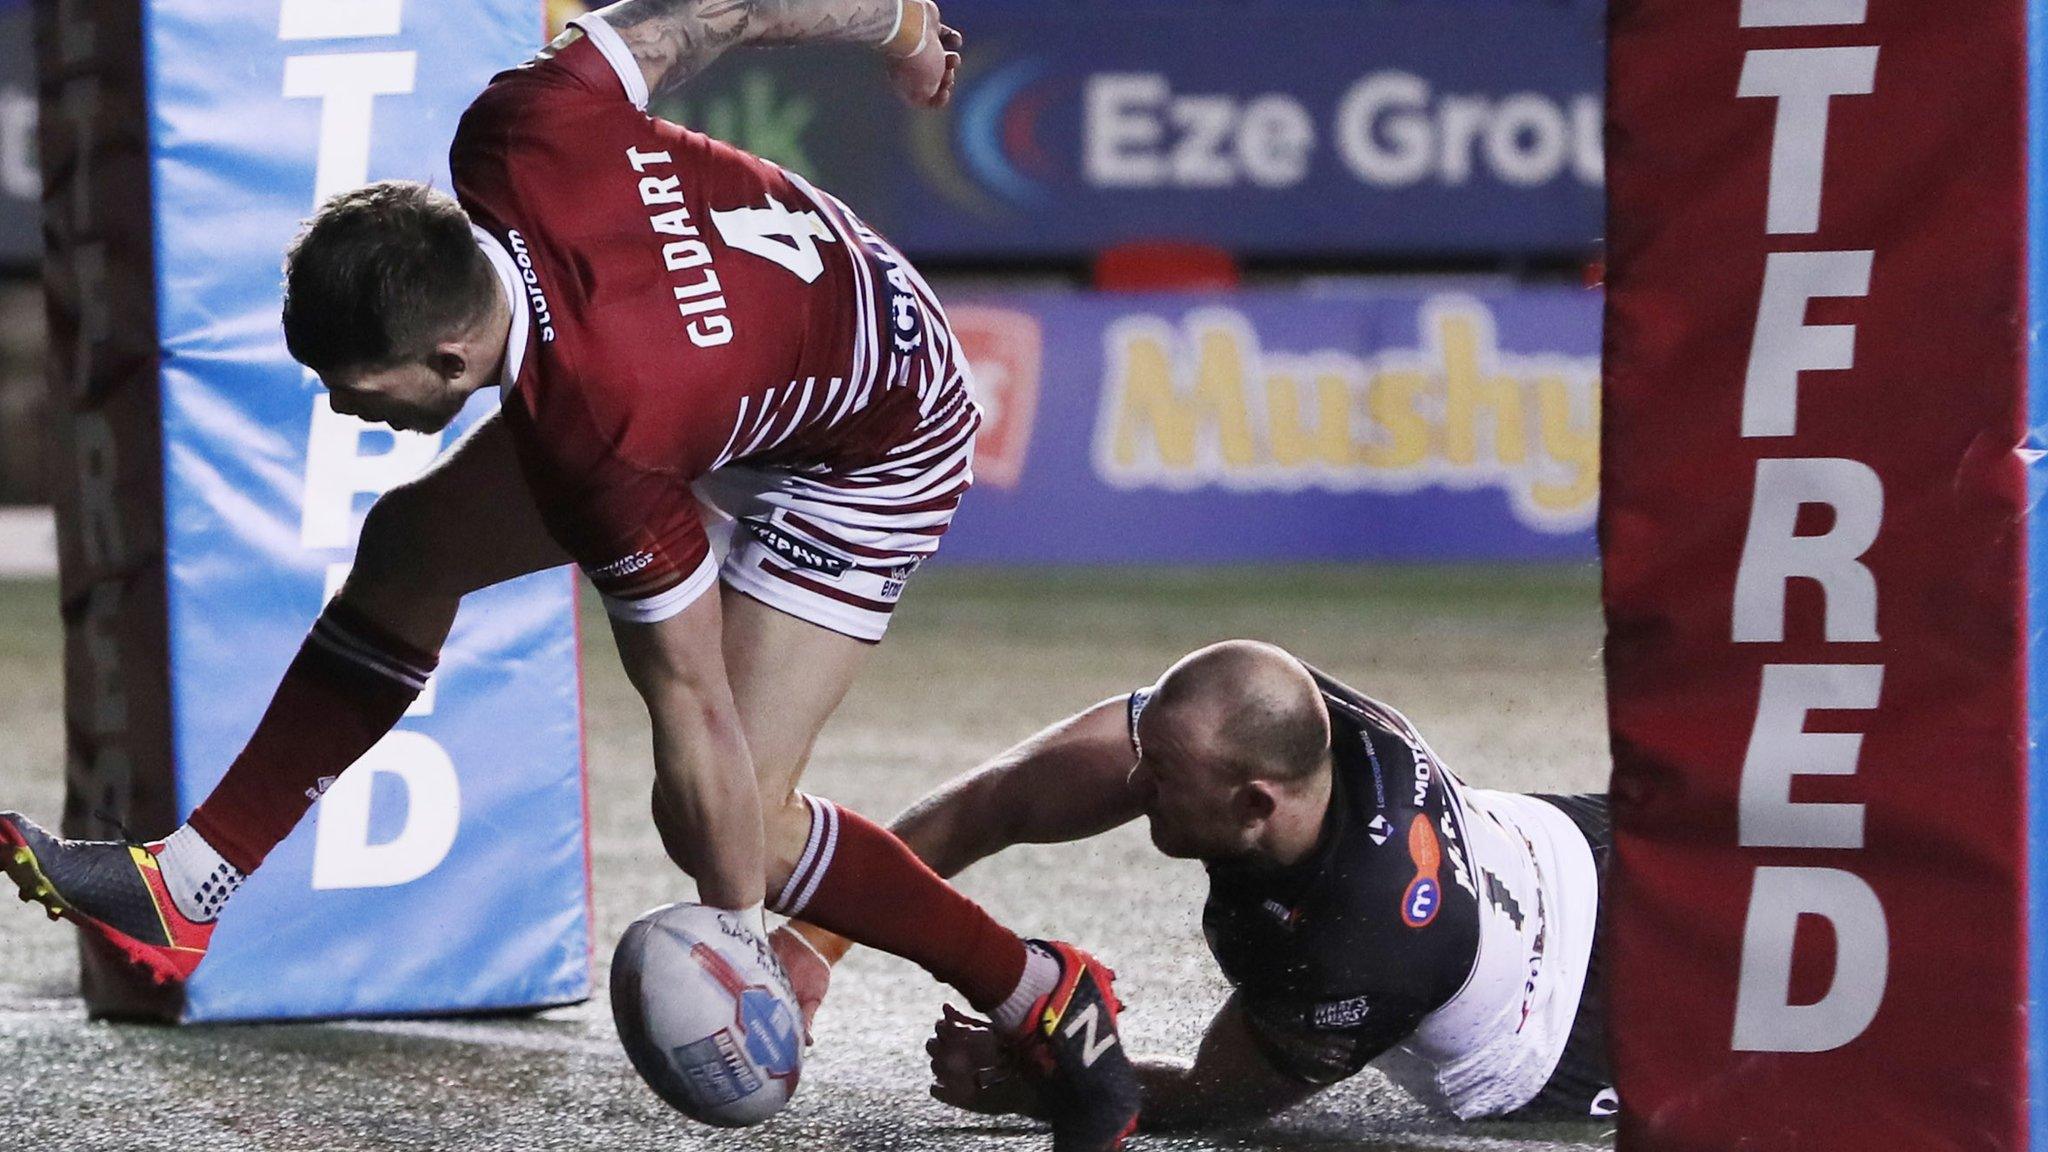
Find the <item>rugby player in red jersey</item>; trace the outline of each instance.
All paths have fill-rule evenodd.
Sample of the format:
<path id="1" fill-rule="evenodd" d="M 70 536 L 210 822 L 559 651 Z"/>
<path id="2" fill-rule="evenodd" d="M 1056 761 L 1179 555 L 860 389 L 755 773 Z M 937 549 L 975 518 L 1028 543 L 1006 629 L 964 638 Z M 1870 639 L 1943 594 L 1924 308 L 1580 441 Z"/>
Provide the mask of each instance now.
<path id="1" fill-rule="evenodd" d="M 655 818 L 671 857 L 697 880 L 701 899 L 758 934 L 764 905 L 917 962 L 1008 1029 L 1054 1099 L 1056 1148 L 1115 1148 L 1135 1123 L 1138 1087 L 1117 1036 L 1110 973 L 1071 945 L 1023 941 L 947 885 L 884 828 L 795 788 L 818 733 L 884 631 L 907 576 L 936 547 L 969 483 L 977 413 L 964 363 L 933 293 L 901 255 L 838 201 L 775 165 L 644 112 L 650 96 L 685 82 L 730 47 L 833 39 L 877 45 L 897 90 L 916 106 L 949 99 L 961 43 L 930 0 L 625 0 L 580 19 L 532 62 L 496 76 L 464 115 L 449 153 L 455 199 L 410 182 L 376 184 L 329 200 L 287 253 L 283 322 L 291 354 L 321 376 L 334 410 L 405 430 L 442 430 L 477 390 L 499 389 L 503 402 L 420 478 L 386 493 L 369 512 L 349 580 L 316 622 L 246 748 L 184 827 L 148 845 L 58 840 L 14 813 L 0 815 L 0 860 L 28 895 L 96 932 L 161 979 L 184 979 L 202 958 L 221 907 L 331 782 L 395 724 L 427 680 L 465 593 L 573 559 L 602 592 L 625 667 L 653 720 Z M 723 561 L 713 553 L 700 501 L 736 523 Z"/>

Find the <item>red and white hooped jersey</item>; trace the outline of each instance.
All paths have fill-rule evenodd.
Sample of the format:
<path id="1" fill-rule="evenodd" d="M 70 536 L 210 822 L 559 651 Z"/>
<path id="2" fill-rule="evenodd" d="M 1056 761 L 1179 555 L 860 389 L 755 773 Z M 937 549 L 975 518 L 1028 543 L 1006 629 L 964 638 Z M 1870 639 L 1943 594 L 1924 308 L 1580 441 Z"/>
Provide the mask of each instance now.
<path id="1" fill-rule="evenodd" d="M 547 526 L 621 613 L 645 620 L 678 611 L 714 581 L 716 572 L 692 483 L 728 464 L 787 472 L 854 496 L 890 487 L 899 509 L 954 504 L 971 479 L 966 452 L 979 419 L 936 299 L 903 258 L 840 203 L 779 166 L 645 112 L 645 81 L 621 39 L 598 16 L 585 16 L 543 57 L 497 76 L 465 113 L 450 151 L 455 190 L 502 275 L 519 286 L 504 408 L 530 489 Z M 953 474 L 926 474 L 906 492 L 900 478 L 935 445 L 951 445 L 960 461 Z M 832 550 L 838 540 L 822 532 L 813 543 Z M 858 565 L 868 558 L 848 545 L 845 560 Z"/>

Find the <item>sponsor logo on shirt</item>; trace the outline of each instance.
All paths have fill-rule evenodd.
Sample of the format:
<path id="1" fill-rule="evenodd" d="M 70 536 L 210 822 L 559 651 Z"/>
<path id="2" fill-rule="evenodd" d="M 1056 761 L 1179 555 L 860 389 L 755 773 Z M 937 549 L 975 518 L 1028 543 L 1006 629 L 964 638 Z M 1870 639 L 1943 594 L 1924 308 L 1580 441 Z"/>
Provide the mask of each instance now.
<path id="1" fill-rule="evenodd" d="M 508 246 L 517 266 L 543 343 L 552 343 L 556 335 L 552 322 L 552 313 L 545 294 L 540 285 L 526 241 L 517 229 L 507 231 Z"/>
<path id="2" fill-rule="evenodd" d="M 1313 1028 L 1320 1030 L 1338 1030 L 1352 1028 L 1364 1022 L 1369 1014 L 1368 997 L 1361 995 L 1339 1000 L 1320 1002 L 1312 1006 L 1310 1023 Z"/>
<path id="3" fill-rule="evenodd" d="M 1442 820 L 1443 853 L 1450 863 L 1453 881 L 1461 888 L 1477 899 L 1478 893 L 1466 864 L 1455 817 L 1448 805 Z"/>
<path id="4" fill-rule="evenodd" d="M 893 289 L 889 307 L 892 342 L 899 357 L 911 356 L 923 346 L 925 329 L 922 309 L 908 287 L 908 282 L 899 265 L 892 261 L 887 274 Z"/>
<path id="5" fill-rule="evenodd" d="M 1416 869 L 1415 875 L 1403 893 L 1401 907 L 1402 921 L 1412 929 L 1420 929 L 1433 922 L 1441 906 L 1442 892 L 1438 878 L 1442 860 L 1441 848 L 1433 825 L 1426 814 L 1417 814 L 1410 825 L 1407 840 L 1408 850 Z"/>
<path id="6" fill-rule="evenodd" d="M 592 572 L 592 578 L 614 578 L 632 575 L 648 568 L 655 562 L 654 555 L 642 549 L 604 565 Z"/>
<path id="7" fill-rule="evenodd" d="M 836 578 L 852 566 L 846 561 L 790 536 L 764 522 L 749 520 L 744 523 L 756 538 L 778 556 L 792 564 Z"/>
<path id="8" fill-rule="evenodd" d="M 1263 909 L 1283 925 L 1289 928 L 1296 927 L 1301 919 L 1301 908 L 1292 908 L 1275 900 L 1268 899 L 1263 902 Z"/>
<path id="9" fill-rule="evenodd" d="M 1376 846 L 1382 846 L 1394 835 L 1394 829 L 1392 825 L 1383 814 L 1376 814 L 1368 826 L 1368 834 Z"/>

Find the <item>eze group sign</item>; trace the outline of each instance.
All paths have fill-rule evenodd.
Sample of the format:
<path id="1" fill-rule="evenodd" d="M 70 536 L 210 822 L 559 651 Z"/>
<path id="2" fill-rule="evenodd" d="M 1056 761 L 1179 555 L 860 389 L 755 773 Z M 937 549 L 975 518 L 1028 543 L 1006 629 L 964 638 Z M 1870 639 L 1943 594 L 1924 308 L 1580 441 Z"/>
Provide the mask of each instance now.
<path id="1" fill-rule="evenodd" d="M 1106 245 L 1151 237 L 1193 239 L 1264 257 L 1584 256 L 1599 237 L 1604 180 L 1600 3 L 1433 2 L 1255 6 L 1072 4 L 969 6 L 955 15 L 970 41 L 953 106 L 940 113 L 906 112 L 886 89 L 866 53 L 843 48 L 732 54 L 656 110 L 800 170 L 844 198 L 913 255 L 959 259 L 1084 256 Z"/>

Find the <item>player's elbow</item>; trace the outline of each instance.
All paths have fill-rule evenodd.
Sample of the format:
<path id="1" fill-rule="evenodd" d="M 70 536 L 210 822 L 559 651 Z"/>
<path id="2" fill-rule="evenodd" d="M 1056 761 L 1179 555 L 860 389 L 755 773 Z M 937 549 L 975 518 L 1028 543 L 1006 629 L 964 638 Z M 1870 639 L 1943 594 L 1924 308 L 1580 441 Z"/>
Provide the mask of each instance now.
<path id="1" fill-rule="evenodd" d="M 383 589 L 402 586 L 411 594 L 458 600 L 471 589 L 460 586 L 455 567 L 437 561 L 432 502 L 411 485 L 401 485 L 382 494 L 367 513 L 348 580 L 359 588 L 370 584 Z"/>

